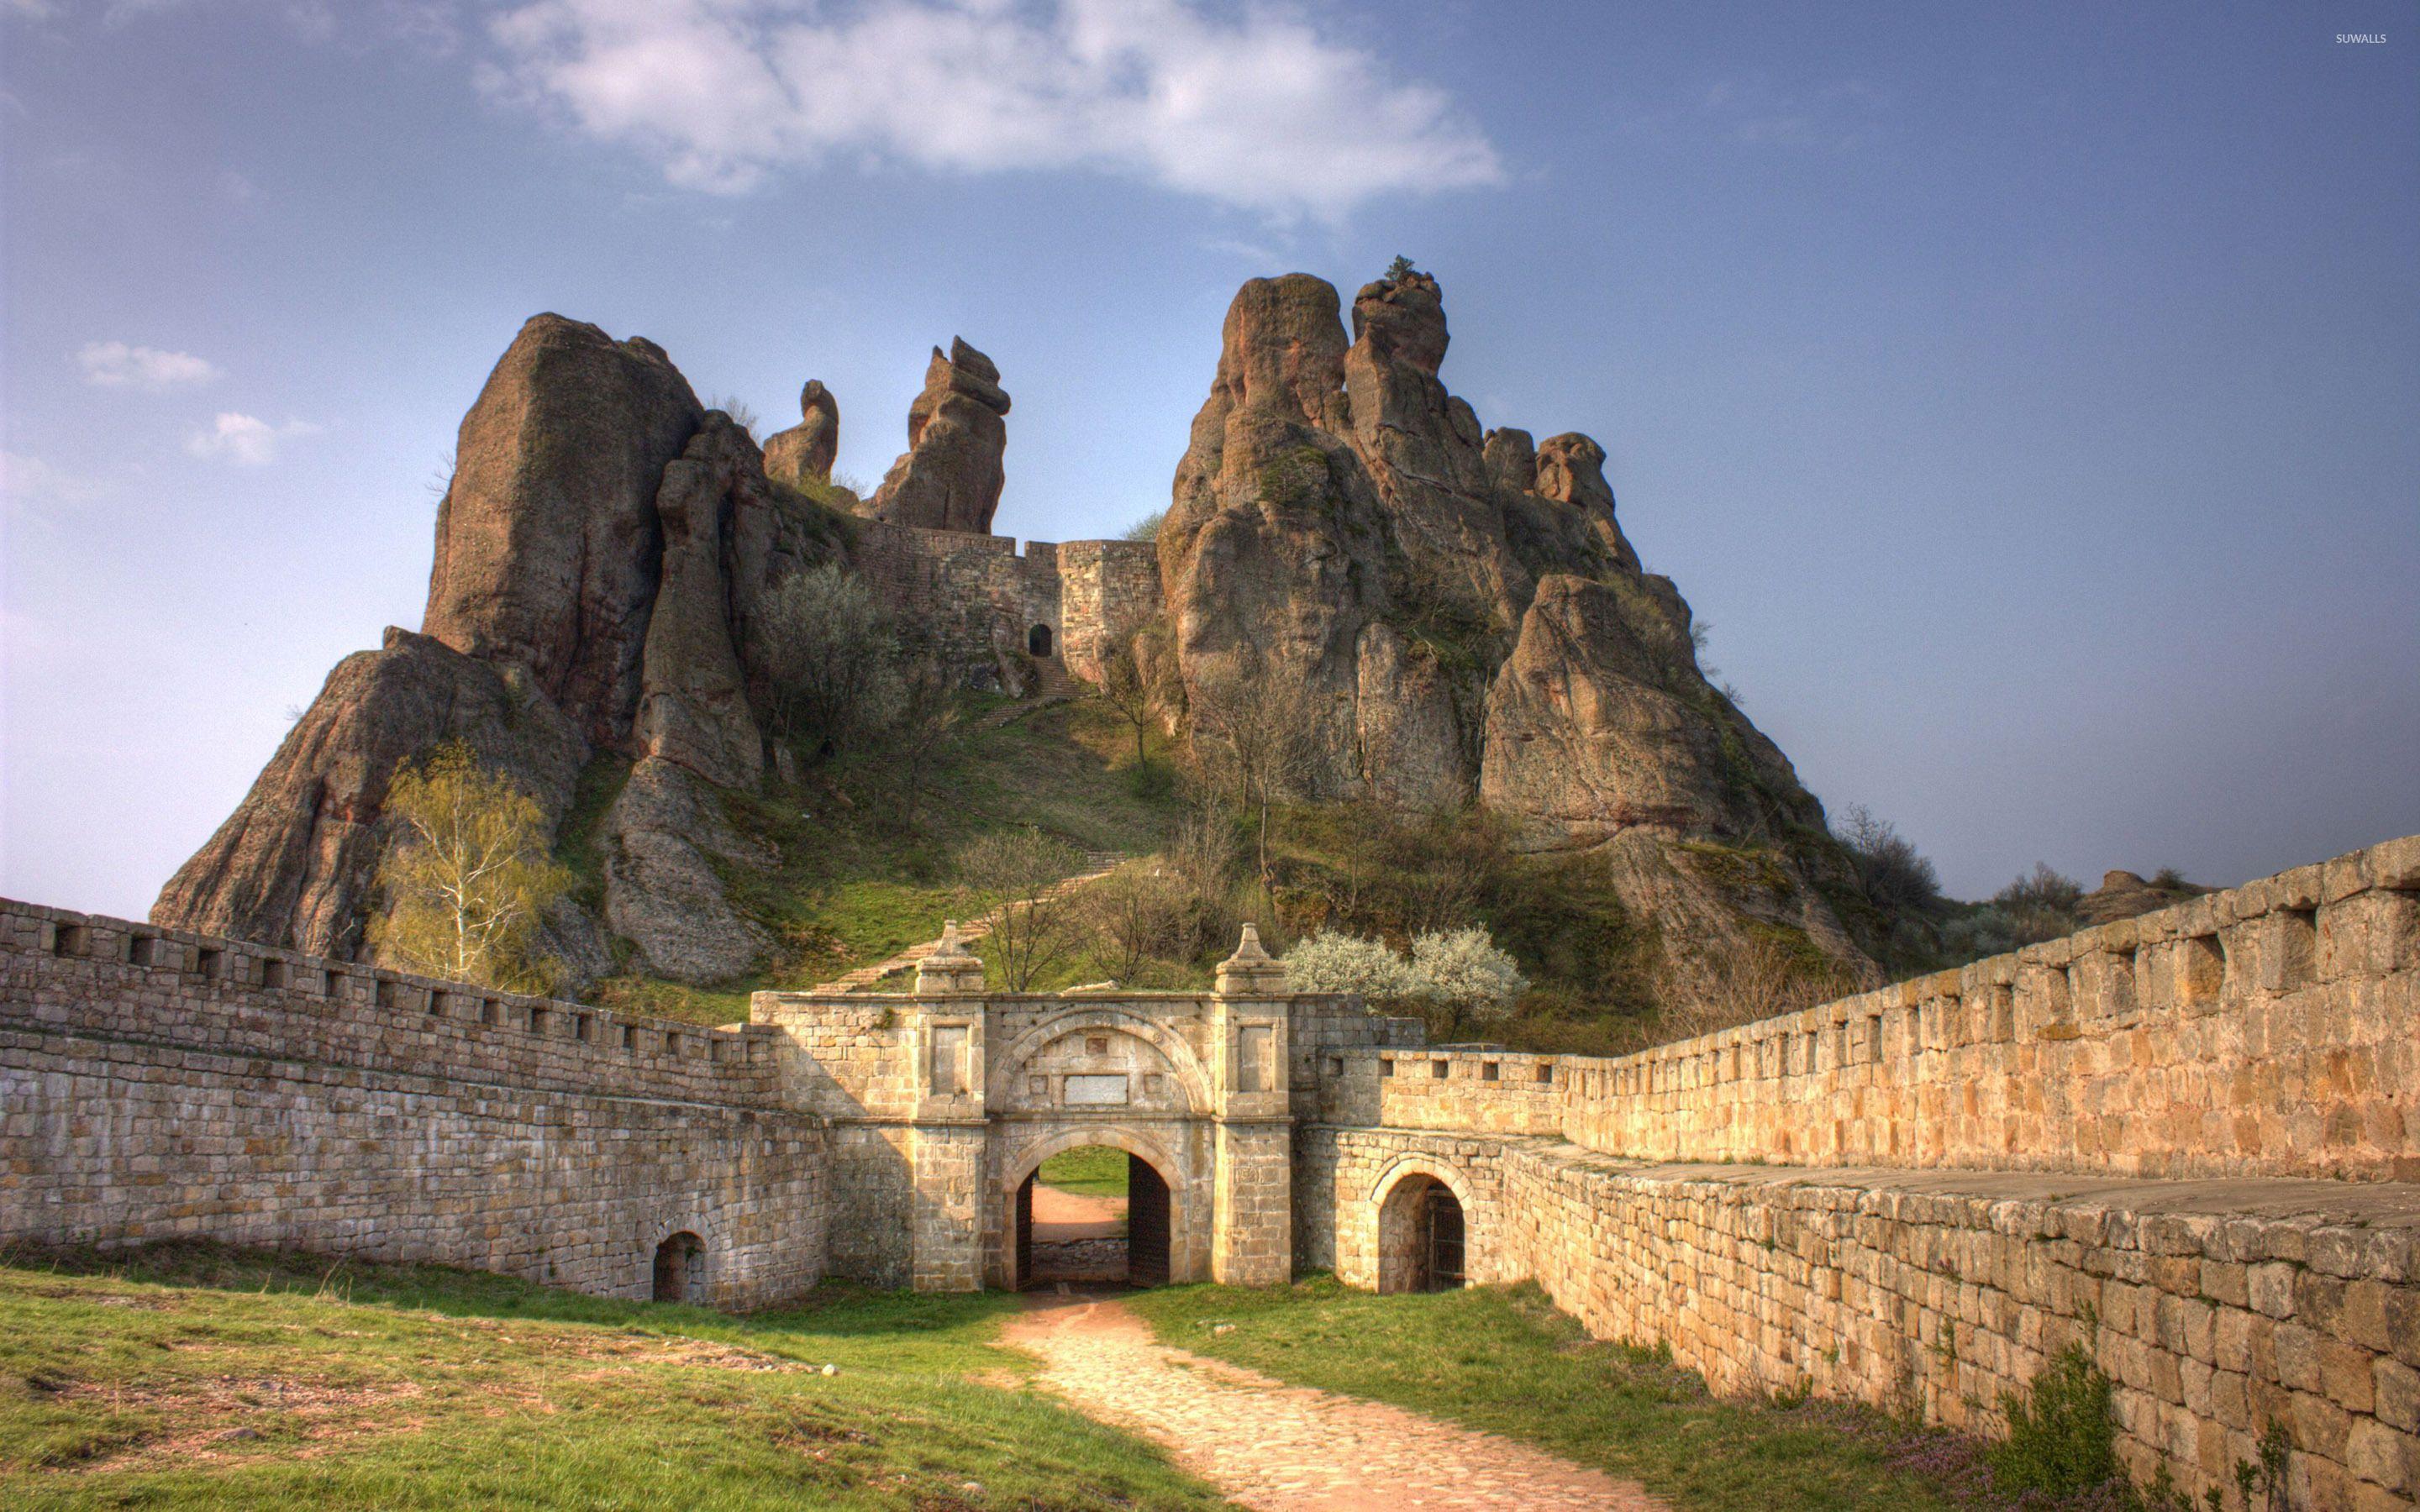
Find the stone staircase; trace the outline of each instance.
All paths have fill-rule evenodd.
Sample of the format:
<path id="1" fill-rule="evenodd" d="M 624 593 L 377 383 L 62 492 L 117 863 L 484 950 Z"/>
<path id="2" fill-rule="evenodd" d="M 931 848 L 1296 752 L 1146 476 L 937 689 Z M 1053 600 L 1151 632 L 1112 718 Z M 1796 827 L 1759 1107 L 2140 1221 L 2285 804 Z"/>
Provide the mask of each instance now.
<path id="1" fill-rule="evenodd" d="M 910 971 L 942 946 L 940 936 L 912 946 L 884 961 L 852 970 L 836 979 L 809 989 L 816 995 L 848 994 L 868 991 L 892 974 Z M 1133 857 L 1125 853 L 1108 851 L 1087 852 L 1083 870 L 1060 881 L 1042 894 L 1047 901 L 1061 898 L 1109 874 Z M 969 947 L 991 933 L 997 924 L 998 909 L 958 926 L 958 939 Z"/>
<path id="2" fill-rule="evenodd" d="M 1089 690 L 1069 672 L 1061 657 L 1036 658 L 1036 680 L 1025 697 L 980 717 L 973 728 L 987 732 L 1084 697 Z"/>

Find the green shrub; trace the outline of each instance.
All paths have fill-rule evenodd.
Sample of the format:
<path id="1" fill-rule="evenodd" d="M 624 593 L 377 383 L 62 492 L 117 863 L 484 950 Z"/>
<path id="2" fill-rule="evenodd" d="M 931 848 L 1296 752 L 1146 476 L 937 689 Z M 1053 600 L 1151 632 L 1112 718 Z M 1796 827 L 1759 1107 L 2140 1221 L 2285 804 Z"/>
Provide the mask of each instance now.
<path id="1" fill-rule="evenodd" d="M 2009 1492 L 2038 1491 L 2055 1497 L 2077 1495 L 2105 1485 L 2120 1473 L 2115 1453 L 2116 1423 L 2112 1408 L 2112 1382 L 2080 1342 L 2060 1350 L 2023 1393 L 2004 1392 L 2000 1401 L 2009 1426 L 2007 1437 L 1987 1454 L 1997 1489 Z"/>

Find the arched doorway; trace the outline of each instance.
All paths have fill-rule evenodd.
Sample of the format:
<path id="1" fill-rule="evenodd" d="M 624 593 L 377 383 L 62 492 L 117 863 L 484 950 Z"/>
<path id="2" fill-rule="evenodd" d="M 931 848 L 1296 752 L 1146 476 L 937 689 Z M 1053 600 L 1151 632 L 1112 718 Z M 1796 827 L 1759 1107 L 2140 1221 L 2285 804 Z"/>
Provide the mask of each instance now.
<path id="1" fill-rule="evenodd" d="M 1460 1200 L 1447 1183 L 1425 1172 L 1407 1173 L 1390 1189 L 1380 1207 L 1378 1227 L 1378 1289 L 1381 1293 L 1450 1290 L 1461 1288 L 1466 1282 L 1466 1216 Z"/>
<path id="2" fill-rule="evenodd" d="M 1160 1171 L 1144 1157 L 1107 1146 L 1083 1146 L 1053 1153 L 1024 1177 L 1014 1194 L 1014 1285 L 1017 1289 L 1056 1284 L 1157 1286 L 1170 1278 L 1172 1230 L 1169 1184 Z"/>
<path id="3" fill-rule="evenodd" d="M 657 1246 L 653 1265 L 653 1300 L 659 1302 L 703 1303 L 705 1299 L 705 1270 L 702 1241 L 695 1233 L 684 1230 L 670 1235 Z"/>
<path id="4" fill-rule="evenodd" d="M 1047 657 L 1053 655 L 1053 636 L 1050 628 L 1047 625 L 1036 624 L 1029 630 L 1028 644 L 1030 654 L 1037 657 Z"/>

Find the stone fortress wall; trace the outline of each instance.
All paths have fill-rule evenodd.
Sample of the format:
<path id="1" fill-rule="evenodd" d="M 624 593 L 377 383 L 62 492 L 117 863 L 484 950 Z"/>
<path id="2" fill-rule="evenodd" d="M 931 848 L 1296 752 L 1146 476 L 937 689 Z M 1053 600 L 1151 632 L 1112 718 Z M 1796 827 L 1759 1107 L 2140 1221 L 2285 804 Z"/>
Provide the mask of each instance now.
<path id="1" fill-rule="evenodd" d="M 1001 1279 L 1008 1195 L 1040 1151 L 1106 1135 L 1171 1176 L 1172 1273 L 1259 1283 L 1325 1266 L 1354 1286 L 1401 1286 L 1402 1194 L 1435 1181 L 1460 1202 L 1471 1280 L 1534 1280 L 1599 1336 L 1658 1343 L 1725 1392 L 1815 1391 L 1993 1432 L 2000 1398 L 2075 1341 L 2114 1379 L 2124 1452 L 2138 1475 L 2164 1466 L 2190 1494 L 2225 1483 L 2272 1423 L 2290 1434 L 2296 1507 L 2411 1506 L 2420 1483 L 2420 842 L 2415 837 L 1951 972 L 1614 1060 L 1426 1046 L 1418 1026 L 1249 975 L 1214 994 L 992 995 L 974 984 L 846 998 L 762 994 L 750 1026 L 710 1032 L 21 905 L 0 905 L 0 1236 L 125 1242 L 184 1233 L 485 1266 L 602 1291 L 644 1295 L 645 1255 L 675 1225 L 702 1235 L 718 1300 L 764 1301 L 827 1273 L 946 1288 Z M 1068 1079 L 1116 1073 L 1135 1088 L 1113 1127 L 1069 1104 Z"/>
<path id="2" fill-rule="evenodd" d="M 2224 1485 L 2272 1423 L 2291 1435 L 2295 1507 L 2409 1508 L 2420 1492 L 2420 837 L 1854 998 L 1612 1060 L 1431 1048 L 1327 1052 L 1316 1079 L 1317 1120 L 1295 1137 L 1297 1266 L 1333 1268 L 1349 1285 L 1383 1287 L 1387 1196 L 1406 1175 L 1442 1179 L 1464 1205 L 1473 1281 L 1533 1279 L 1598 1336 L 1665 1345 L 1720 1392 L 1814 1390 L 1990 1434 L 2003 1426 L 1998 1404 L 2070 1343 L 2082 1343 L 2113 1380 L 2123 1453 L 2138 1477 L 2164 1467 L 2191 1495 Z"/>
<path id="3" fill-rule="evenodd" d="M 124 921 L 0 901 L 0 1241 L 116 1244 L 190 1237 L 486 1269 L 605 1295 L 651 1296 L 656 1248 L 675 1233 L 695 1233 L 706 1258 L 691 1294 L 720 1305 L 745 1307 L 793 1295 L 822 1276 L 829 1196 L 826 1137 L 818 1120 L 783 1105 L 772 1035 L 755 1027 L 713 1030 L 560 1001 L 521 996 Z"/>
<path id="4" fill-rule="evenodd" d="M 893 613 L 928 629 L 945 663 L 967 670 L 978 684 L 1021 690 L 1020 671 L 1032 655 L 1030 638 L 1035 625 L 1048 629 L 1052 655 L 1078 676 L 1094 676 L 1099 648 L 1107 638 L 1128 634 L 1157 617 L 1161 603 L 1156 546 L 1128 541 L 1027 542 L 1021 554 L 1014 537 L 911 527 L 876 519 L 851 519 L 851 560 Z"/>

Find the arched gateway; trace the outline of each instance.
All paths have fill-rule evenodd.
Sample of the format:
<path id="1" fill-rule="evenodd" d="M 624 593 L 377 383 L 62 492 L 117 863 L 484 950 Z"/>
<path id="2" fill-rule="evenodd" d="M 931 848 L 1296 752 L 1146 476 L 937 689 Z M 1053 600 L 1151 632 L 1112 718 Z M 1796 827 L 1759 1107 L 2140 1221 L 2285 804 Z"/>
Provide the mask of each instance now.
<path id="1" fill-rule="evenodd" d="M 1130 1155 L 1129 1270 L 1137 1279 L 1281 1285 L 1292 1272 L 1292 995 L 1250 925 L 1209 994 L 1085 992 L 1048 995 L 985 993 L 982 964 L 962 947 L 953 924 L 907 995 L 758 994 L 754 1018 L 784 1027 L 803 1056 L 789 1060 L 793 1082 L 832 1124 L 835 1180 L 829 1238 L 836 1271 L 928 1290 L 1019 1286 L 1027 1279 L 1032 1175 L 1051 1155 L 1091 1145 Z"/>

